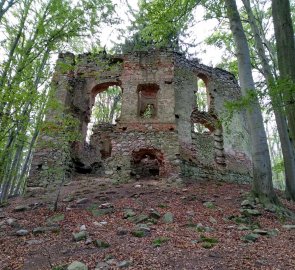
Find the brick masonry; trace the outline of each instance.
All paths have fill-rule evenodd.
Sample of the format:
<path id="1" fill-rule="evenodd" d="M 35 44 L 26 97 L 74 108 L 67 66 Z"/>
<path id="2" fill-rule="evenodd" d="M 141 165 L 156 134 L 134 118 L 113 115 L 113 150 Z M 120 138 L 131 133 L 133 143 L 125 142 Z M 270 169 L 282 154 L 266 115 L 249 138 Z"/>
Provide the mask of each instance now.
<path id="1" fill-rule="evenodd" d="M 241 97 L 241 91 L 233 75 L 223 70 L 202 65 L 196 60 L 186 59 L 183 55 L 167 50 L 144 51 L 115 56 L 84 54 L 76 56 L 70 53 L 60 54 L 57 62 L 71 65 L 71 70 L 61 71 L 57 66 L 53 81 L 59 101 L 78 121 L 77 129 L 81 135 L 81 140 L 72 146 L 71 160 L 74 168 L 80 172 L 108 176 L 118 181 L 127 181 L 133 178 L 140 178 L 148 174 L 162 178 L 174 178 L 187 177 L 195 179 L 210 178 L 242 182 L 251 181 L 251 161 L 249 153 L 249 139 L 244 112 L 235 113 L 231 120 L 224 121 L 225 110 L 224 103 L 237 100 Z M 86 133 L 96 95 L 114 84 L 122 88 L 122 104 L 121 115 L 116 125 L 98 125 L 93 131 L 89 144 L 86 143 Z M 49 167 L 57 166 L 58 154 L 57 149 L 39 147 L 49 136 L 41 131 L 34 155 L 28 185 L 33 186 L 46 186 L 55 184 L 44 176 Z M 197 83 L 201 78 L 205 83 L 210 102 L 208 112 L 201 112 L 196 108 L 195 95 L 197 91 Z M 199 123 L 207 127 L 210 131 L 202 134 L 193 132 L 193 123 Z M 147 104 L 153 107 L 154 112 L 151 118 L 144 118 L 141 114 Z M 48 113 L 47 120 L 54 114 L 54 110 Z"/>

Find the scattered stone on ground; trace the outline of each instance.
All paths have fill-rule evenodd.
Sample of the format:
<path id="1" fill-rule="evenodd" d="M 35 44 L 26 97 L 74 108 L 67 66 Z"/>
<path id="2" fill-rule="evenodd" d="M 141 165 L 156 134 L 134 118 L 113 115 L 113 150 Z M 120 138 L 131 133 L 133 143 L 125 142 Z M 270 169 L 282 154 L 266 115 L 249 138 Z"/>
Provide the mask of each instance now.
<path id="1" fill-rule="evenodd" d="M 44 242 L 43 240 L 33 239 L 29 239 L 31 240 L 27 240 L 26 243 L 29 245 L 35 245 L 40 244 Z"/>
<path id="2" fill-rule="evenodd" d="M 117 266 L 120 268 L 125 268 L 130 266 L 131 264 L 131 262 L 126 260 L 123 261 L 119 262 L 118 262 Z"/>
<path id="3" fill-rule="evenodd" d="M 217 220 L 211 216 L 209 217 L 209 221 L 213 224 L 217 224 Z"/>
<path id="4" fill-rule="evenodd" d="M 16 235 L 19 236 L 25 236 L 29 234 L 29 231 L 25 229 L 21 229 L 17 231 L 16 230 Z"/>
<path id="5" fill-rule="evenodd" d="M 67 270 L 88 270 L 88 268 L 85 264 L 78 261 L 75 261 L 71 263 L 67 268 Z"/>
<path id="6" fill-rule="evenodd" d="M 61 201 L 66 202 L 70 202 L 74 201 L 75 198 L 71 196 L 65 198 Z"/>
<path id="7" fill-rule="evenodd" d="M 254 229 L 253 232 L 254 234 L 267 235 L 268 233 L 268 231 L 260 229 Z"/>
<path id="8" fill-rule="evenodd" d="M 94 209 L 91 211 L 93 216 L 95 217 L 99 217 L 105 215 L 110 214 L 114 212 L 114 208 L 107 208 L 103 209 Z"/>
<path id="9" fill-rule="evenodd" d="M 124 213 L 123 218 L 125 219 L 136 216 L 136 213 L 131 209 L 124 209 Z"/>
<path id="10" fill-rule="evenodd" d="M 60 231 L 60 227 L 58 226 L 48 226 L 44 227 L 38 227 L 33 229 L 33 234 L 37 235 L 38 234 L 45 233 L 49 232 L 56 233 Z"/>
<path id="11" fill-rule="evenodd" d="M 103 209 L 114 208 L 114 206 L 110 203 L 104 203 L 100 205 L 99 208 Z"/>
<path id="12" fill-rule="evenodd" d="M 173 223 L 174 219 L 174 217 L 173 213 L 169 212 L 168 212 L 164 214 L 163 218 L 162 218 L 164 223 Z"/>
<path id="13" fill-rule="evenodd" d="M 88 198 L 81 198 L 77 200 L 76 203 L 79 204 L 84 204 L 90 201 L 89 200 Z"/>
<path id="14" fill-rule="evenodd" d="M 242 207 L 255 208 L 255 206 L 254 202 L 253 202 L 249 200 L 245 200 L 243 201 L 242 201 L 241 205 Z"/>
<path id="15" fill-rule="evenodd" d="M 25 205 L 19 205 L 15 207 L 14 210 L 16 212 L 20 212 L 25 211 L 30 209 L 29 206 Z"/>
<path id="16" fill-rule="evenodd" d="M 135 227 L 135 228 L 132 233 L 135 236 L 143 237 L 144 236 L 150 235 L 151 231 L 151 230 L 148 226 L 147 224 L 137 224 Z"/>
<path id="17" fill-rule="evenodd" d="M 259 234 L 251 233 L 246 235 L 243 237 L 243 239 L 244 241 L 249 242 L 254 242 L 260 237 Z"/>
<path id="18" fill-rule="evenodd" d="M 273 229 L 268 231 L 268 236 L 273 237 L 274 237 L 278 236 L 279 232 L 279 230 L 277 229 Z"/>
<path id="19" fill-rule="evenodd" d="M 149 214 L 149 218 L 156 219 L 160 219 L 161 215 L 160 214 L 157 210 L 153 209 L 151 209 Z"/>
<path id="20" fill-rule="evenodd" d="M 15 227 L 19 226 L 19 225 L 16 220 L 17 219 L 9 218 L 6 220 L 6 223 L 10 226 Z"/>
<path id="21" fill-rule="evenodd" d="M 295 230 L 295 225 L 288 224 L 281 226 L 285 229 L 290 230 Z"/>
<path id="22" fill-rule="evenodd" d="M 129 230 L 121 227 L 120 227 L 118 228 L 117 229 L 117 233 L 116 234 L 120 236 L 127 235 L 129 231 L 127 231 Z"/>
<path id="23" fill-rule="evenodd" d="M 96 247 L 104 249 L 105 248 L 111 247 L 109 246 L 111 245 L 107 242 L 100 240 L 94 240 L 93 242 Z"/>
<path id="24" fill-rule="evenodd" d="M 65 216 L 64 214 L 56 214 L 52 216 L 47 219 L 46 223 L 49 225 L 51 225 L 59 222 L 64 220 Z"/>
<path id="25" fill-rule="evenodd" d="M 250 230 L 251 228 L 250 227 L 245 225 L 242 225 L 238 227 L 238 230 L 242 230 L 240 231 L 246 230 Z"/>
<path id="26" fill-rule="evenodd" d="M 95 268 L 95 270 L 109 270 L 110 269 L 110 265 L 105 262 L 101 262 L 97 263 L 97 264 Z"/>
<path id="27" fill-rule="evenodd" d="M 88 237 L 85 242 L 85 245 L 89 245 L 89 244 L 93 243 L 93 241 L 91 237 Z"/>
<path id="28" fill-rule="evenodd" d="M 140 191 L 131 183 L 116 185 L 109 184 L 101 185 L 100 180 L 90 181 L 88 176 L 85 180 L 73 181 L 71 186 L 63 187 L 57 213 L 52 211 L 51 205 L 37 197 L 11 199 L 11 204 L 1 209 L 5 217 L 1 220 L 0 239 L 0 268 L 18 270 L 65 270 L 72 261 L 83 262 L 90 269 L 120 269 L 118 265 L 124 261 L 130 262 L 125 269 L 151 269 L 155 270 L 170 269 L 216 269 L 222 265 L 227 269 L 242 269 L 246 266 L 250 269 L 270 268 L 292 270 L 295 263 L 294 251 L 289 247 L 294 245 L 294 223 L 286 217 L 283 226 L 281 217 L 267 210 L 256 202 L 254 209 L 247 203 L 241 207 L 241 199 L 250 188 L 246 184 L 241 192 L 241 185 L 224 183 L 218 186 L 215 182 L 201 183 L 184 183 L 180 188 L 159 180 L 152 182 L 140 182 L 141 186 Z M 87 198 L 88 202 L 77 208 L 76 199 L 71 203 L 62 201 L 66 197 Z M 259 210 L 260 215 L 241 214 L 240 209 Z M 21 205 L 31 206 L 28 212 L 14 211 L 15 207 Z M 173 223 L 164 223 L 163 216 L 170 212 L 173 217 Z M 279 196 L 290 211 L 295 211 L 294 205 Z M 73 242 L 73 233 L 82 233 L 81 241 Z M 27 235 L 16 236 L 18 230 L 28 230 Z M 102 215 L 92 216 L 92 210 L 104 211 Z M 203 205 L 203 201 L 215 205 L 213 210 Z M 56 268 L 48 269 L 48 257 Z M 36 201 L 40 202 L 35 210 Z M 53 232 L 59 227 L 59 233 Z M 130 196 L 136 192 L 138 196 Z"/>
<path id="29" fill-rule="evenodd" d="M 129 220 L 134 223 L 136 224 L 141 223 L 142 223 L 148 220 L 149 216 L 148 218 L 148 215 L 144 214 L 140 214 L 140 215 L 133 216 L 128 218 L 128 220 Z"/>
<path id="30" fill-rule="evenodd" d="M 256 209 L 251 209 L 245 208 L 247 209 L 240 209 L 240 211 L 243 215 L 248 216 L 257 216 L 261 215 L 261 212 Z"/>
<path id="31" fill-rule="evenodd" d="M 79 241 L 86 240 L 86 239 L 88 235 L 89 234 L 85 231 L 81 231 L 77 233 L 73 233 L 72 236 L 73 234 L 73 240 L 77 242 Z"/>

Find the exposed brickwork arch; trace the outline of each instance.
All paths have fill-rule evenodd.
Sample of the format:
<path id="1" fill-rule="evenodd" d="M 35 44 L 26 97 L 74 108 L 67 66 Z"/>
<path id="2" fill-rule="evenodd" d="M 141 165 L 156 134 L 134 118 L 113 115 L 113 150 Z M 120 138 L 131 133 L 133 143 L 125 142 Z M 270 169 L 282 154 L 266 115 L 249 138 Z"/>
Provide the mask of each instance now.
<path id="1" fill-rule="evenodd" d="M 165 173 L 164 159 L 164 155 L 160 150 L 153 148 L 143 148 L 141 149 L 132 151 L 132 158 L 131 163 L 132 167 L 132 171 L 135 176 L 143 178 L 145 177 L 156 176 L 163 176 Z"/>

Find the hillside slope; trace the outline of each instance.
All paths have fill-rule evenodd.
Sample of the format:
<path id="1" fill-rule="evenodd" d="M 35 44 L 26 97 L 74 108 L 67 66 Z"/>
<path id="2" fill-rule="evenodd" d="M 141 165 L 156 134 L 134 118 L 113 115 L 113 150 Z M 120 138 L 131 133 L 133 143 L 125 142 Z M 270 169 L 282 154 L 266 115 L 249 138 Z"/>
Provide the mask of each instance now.
<path id="1" fill-rule="evenodd" d="M 187 182 L 169 183 L 163 180 L 147 179 L 131 183 L 119 184 L 107 179 L 77 175 L 74 180 L 63 188 L 57 213 L 50 210 L 49 203 L 53 201 L 54 193 L 13 199 L 8 206 L 0 208 L 0 270 L 16 270 L 67 269 L 66 265 L 74 261 L 84 262 L 90 270 L 95 269 L 228 269 L 295 269 L 295 229 L 291 221 L 280 218 L 270 209 L 266 209 L 250 201 L 245 201 L 249 186 L 217 182 L 213 180 L 201 183 Z M 295 211 L 295 205 L 284 201 L 287 207 Z"/>

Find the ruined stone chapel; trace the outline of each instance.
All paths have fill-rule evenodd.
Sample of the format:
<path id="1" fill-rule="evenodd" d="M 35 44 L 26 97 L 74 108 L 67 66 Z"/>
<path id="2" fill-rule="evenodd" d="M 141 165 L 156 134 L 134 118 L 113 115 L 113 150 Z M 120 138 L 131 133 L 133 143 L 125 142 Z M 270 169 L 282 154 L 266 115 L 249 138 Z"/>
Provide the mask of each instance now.
<path id="1" fill-rule="evenodd" d="M 186 177 L 193 179 L 212 179 L 245 182 L 251 180 L 251 161 L 249 151 L 249 139 L 244 112 L 237 112 L 228 120 L 224 121 L 225 103 L 238 100 L 241 96 L 240 88 L 233 74 L 218 68 L 213 68 L 200 64 L 198 60 L 189 60 L 184 55 L 168 50 L 153 50 L 129 53 L 124 55 L 84 54 L 76 56 L 70 53 L 61 53 L 57 62 L 72 66 L 70 70 L 57 68 L 53 80 L 59 102 L 69 110 L 78 123 L 77 127 L 82 139 L 72 144 L 71 159 L 73 172 L 104 176 L 120 181 L 127 181 L 133 179 L 145 179 L 145 177 L 174 179 Z M 87 131 L 96 95 L 112 86 L 121 87 L 121 116 L 113 123 L 99 123 L 93 127 L 92 134 L 87 142 Z M 50 177 L 44 177 L 44 172 L 55 165 L 59 158 L 57 154 L 60 150 L 42 146 L 41 142 L 48 139 L 48 135 L 41 131 L 33 157 L 28 185 L 47 187 L 50 183 Z M 206 110 L 199 109 L 197 103 L 199 80 L 203 81 L 206 91 Z M 199 129 L 196 125 L 203 127 Z"/>

